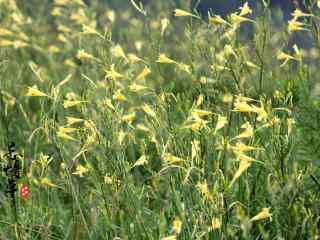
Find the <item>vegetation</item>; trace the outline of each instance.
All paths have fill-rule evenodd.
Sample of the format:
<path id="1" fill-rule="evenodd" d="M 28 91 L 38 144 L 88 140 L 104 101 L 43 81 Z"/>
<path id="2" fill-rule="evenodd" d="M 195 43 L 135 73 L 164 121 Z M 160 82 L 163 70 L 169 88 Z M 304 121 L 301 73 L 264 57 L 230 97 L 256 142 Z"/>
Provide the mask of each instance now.
<path id="1" fill-rule="evenodd" d="M 320 235 L 320 140 L 320 105 L 318 75 L 320 41 L 317 22 L 320 4 L 312 1 L 309 14 L 296 9 L 285 28 L 274 27 L 267 1 L 261 1 L 262 13 L 257 19 L 249 19 L 250 7 L 246 4 L 226 19 L 212 15 L 206 21 L 190 10 L 187 1 L 154 1 L 145 6 L 133 1 L 91 1 L 89 5 L 81 0 L 30 0 L 26 1 L 0 0 L 0 139 L 1 167 L 8 165 L 7 149 L 10 142 L 15 142 L 21 165 L 21 179 L 16 179 L 18 188 L 14 198 L 5 194 L 9 176 L 2 171 L 0 177 L 0 239 L 290 239 L 318 239 Z M 304 34 L 313 39 L 314 49 L 305 49 L 293 44 L 289 44 L 292 34 Z M 253 27 L 254 34 L 243 34 L 246 26 Z"/>

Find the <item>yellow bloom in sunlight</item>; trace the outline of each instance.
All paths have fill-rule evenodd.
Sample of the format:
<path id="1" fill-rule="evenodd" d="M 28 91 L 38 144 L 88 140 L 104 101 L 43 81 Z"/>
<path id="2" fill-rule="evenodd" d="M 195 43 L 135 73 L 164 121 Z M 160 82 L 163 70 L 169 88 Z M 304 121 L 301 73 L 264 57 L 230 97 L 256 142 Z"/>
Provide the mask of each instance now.
<path id="1" fill-rule="evenodd" d="M 251 166 L 252 162 L 253 161 L 249 161 L 244 160 L 240 161 L 239 166 L 237 171 L 234 175 L 232 181 L 230 182 L 229 189 L 239 177 Z"/>
<path id="2" fill-rule="evenodd" d="M 151 130 L 149 129 L 143 124 L 137 124 L 136 127 L 136 129 L 146 132 L 149 132 Z"/>
<path id="3" fill-rule="evenodd" d="M 249 122 L 247 122 L 241 126 L 242 127 L 240 128 L 245 130 L 240 134 L 233 139 L 246 138 L 251 138 L 254 134 L 253 128 Z"/>
<path id="4" fill-rule="evenodd" d="M 67 121 L 67 125 L 69 125 L 69 126 L 74 124 L 79 123 L 84 121 L 84 119 L 77 118 L 71 117 L 66 117 Z"/>
<path id="5" fill-rule="evenodd" d="M 9 40 L 4 39 L 0 39 L 0 47 L 2 47 L 13 46 L 14 42 Z"/>
<path id="6" fill-rule="evenodd" d="M 228 45 L 225 45 L 224 49 L 224 53 L 225 57 L 227 57 L 231 55 L 235 57 L 236 59 L 237 57 L 237 55 L 231 45 L 227 44 Z"/>
<path id="7" fill-rule="evenodd" d="M 252 13 L 252 10 L 248 4 L 248 2 L 245 2 L 243 6 L 241 8 L 240 6 L 241 12 L 240 11 L 239 16 L 245 16 Z"/>
<path id="8" fill-rule="evenodd" d="M 31 87 L 28 87 L 28 91 L 25 96 L 36 97 L 48 97 L 48 95 L 40 91 L 36 85 L 35 85 Z"/>
<path id="9" fill-rule="evenodd" d="M 143 81 L 151 72 L 150 68 L 146 67 L 145 67 L 142 72 L 138 75 L 136 79 L 138 80 L 136 81 Z"/>
<path id="10" fill-rule="evenodd" d="M 219 15 L 212 15 L 214 16 L 209 16 L 209 23 L 216 24 L 220 24 L 220 25 L 224 24 L 228 25 L 230 24 Z"/>
<path id="11" fill-rule="evenodd" d="M 172 227 L 173 231 L 177 234 L 180 234 L 182 227 L 182 222 L 179 217 L 176 217 L 174 221 L 173 222 Z"/>
<path id="12" fill-rule="evenodd" d="M 262 150 L 261 148 L 253 147 L 254 146 L 249 146 L 241 142 L 237 142 L 236 145 L 237 146 L 231 146 L 231 148 L 234 152 L 236 155 L 240 155 L 245 152 L 256 150 Z"/>
<path id="13" fill-rule="evenodd" d="M 51 187 L 57 187 L 55 188 L 59 187 L 59 186 L 53 183 L 46 177 L 45 177 L 41 179 L 40 182 L 41 185 Z"/>
<path id="14" fill-rule="evenodd" d="M 161 35 L 163 35 L 165 31 L 170 23 L 170 22 L 168 18 L 163 18 L 161 21 Z"/>
<path id="15" fill-rule="evenodd" d="M 88 20 L 84 11 L 84 9 L 80 8 L 79 8 L 77 12 L 73 12 L 70 17 L 70 19 L 74 21 L 76 23 L 80 25 L 85 23 Z"/>
<path id="16" fill-rule="evenodd" d="M 62 8 L 58 7 L 54 7 L 51 12 L 51 15 L 57 17 L 57 16 L 61 16 L 62 14 L 62 10 L 61 12 Z"/>
<path id="17" fill-rule="evenodd" d="M 78 175 L 79 177 L 83 177 L 85 173 L 86 174 L 88 171 L 89 173 L 89 169 L 85 167 L 80 164 L 76 167 L 76 171 L 71 174 Z"/>
<path id="18" fill-rule="evenodd" d="M 241 101 L 236 100 L 234 104 L 234 109 L 232 111 L 238 112 L 242 112 L 246 113 L 255 112 L 256 110 L 253 106 L 248 104 L 249 103 L 243 102 L 239 102 Z"/>
<path id="19" fill-rule="evenodd" d="M 77 141 L 76 140 L 76 139 L 70 136 L 66 133 L 62 132 L 57 132 L 57 136 L 60 138 L 67 140 Z"/>
<path id="20" fill-rule="evenodd" d="M 68 27 L 64 25 L 59 24 L 57 27 L 57 30 L 63 33 L 71 33 L 72 32 L 71 28 Z"/>
<path id="21" fill-rule="evenodd" d="M 119 91 L 117 91 L 113 96 L 112 98 L 115 100 L 119 101 L 120 102 L 127 100 L 125 96 Z"/>
<path id="22" fill-rule="evenodd" d="M 297 31 L 310 31 L 309 29 L 305 28 L 306 24 L 303 23 L 296 20 L 298 19 L 294 18 L 292 20 L 288 21 L 288 29 L 289 33 Z"/>
<path id="23" fill-rule="evenodd" d="M 146 86 L 140 85 L 134 83 L 129 86 L 130 91 L 137 92 L 139 92 L 144 91 L 148 89 Z"/>
<path id="24" fill-rule="evenodd" d="M 177 157 L 169 153 L 165 154 L 165 156 L 164 154 L 163 159 L 168 165 L 173 164 L 184 162 L 184 159 Z"/>
<path id="25" fill-rule="evenodd" d="M 143 59 L 140 58 L 134 54 L 130 53 L 129 55 L 128 53 L 128 59 L 130 63 L 143 62 Z"/>
<path id="26" fill-rule="evenodd" d="M 145 104 L 142 108 L 145 113 L 150 116 L 154 118 L 157 118 L 157 116 L 155 112 L 149 105 Z"/>
<path id="27" fill-rule="evenodd" d="M 215 133 L 219 130 L 223 128 L 228 122 L 227 117 L 223 116 L 219 114 L 218 117 L 218 118 L 215 129 Z"/>
<path id="28" fill-rule="evenodd" d="M 213 114 L 212 113 L 212 112 L 204 110 L 197 109 L 193 109 L 191 112 L 191 116 L 196 117 L 194 118 L 206 117 Z"/>
<path id="29" fill-rule="evenodd" d="M 116 19 L 116 16 L 115 11 L 111 10 L 106 11 L 106 14 L 105 14 L 111 23 L 114 23 Z"/>
<path id="30" fill-rule="evenodd" d="M 219 218 L 213 218 L 211 222 L 211 227 L 213 230 L 218 229 L 220 229 L 222 224 Z"/>
<path id="31" fill-rule="evenodd" d="M 270 218 L 271 221 L 272 219 L 272 214 L 270 212 L 270 208 L 262 208 L 261 212 L 259 213 L 255 216 L 250 219 L 250 222 L 255 221 L 264 220 L 262 219 Z"/>
<path id="32" fill-rule="evenodd" d="M 283 63 L 279 66 L 282 67 L 290 60 L 295 60 L 295 57 L 292 56 L 284 52 L 280 52 L 277 57 L 277 59 L 281 61 L 283 60 Z"/>
<path id="33" fill-rule="evenodd" d="M 48 48 L 48 51 L 52 53 L 58 53 L 62 50 L 56 46 L 52 45 L 51 44 Z"/>
<path id="34" fill-rule="evenodd" d="M 76 57 L 81 60 L 94 59 L 96 59 L 94 56 L 88 53 L 83 49 L 79 50 L 78 49 L 77 55 Z"/>
<path id="35" fill-rule="evenodd" d="M 116 71 L 115 72 L 115 68 L 114 64 L 112 64 L 110 70 L 106 70 L 107 75 L 105 76 L 114 80 L 115 80 L 123 78 L 124 76 Z"/>
<path id="36" fill-rule="evenodd" d="M 177 64 L 177 62 L 169 58 L 164 54 L 160 54 L 158 60 L 155 62 L 160 63 L 175 64 Z"/>
<path id="37" fill-rule="evenodd" d="M 232 25 L 238 25 L 242 23 L 243 22 L 249 21 L 250 22 L 254 22 L 254 21 L 248 18 L 232 13 L 230 17 Z"/>
<path id="38" fill-rule="evenodd" d="M 206 121 L 198 117 L 196 118 L 192 118 L 191 120 L 187 120 L 187 121 L 182 127 L 182 129 L 190 129 L 196 132 L 198 132 L 202 129 L 205 128 L 208 122 L 209 121 Z"/>
<path id="39" fill-rule="evenodd" d="M 146 155 L 143 154 L 134 164 L 133 167 L 138 166 L 145 165 L 147 163 L 147 159 Z"/>
<path id="40" fill-rule="evenodd" d="M 174 12 L 174 16 L 179 17 L 194 17 L 198 18 L 197 16 L 189 12 L 179 9 L 175 9 Z"/>
<path id="41" fill-rule="evenodd" d="M 124 51 L 120 45 L 118 44 L 112 47 L 111 48 L 110 50 L 111 54 L 117 58 L 120 58 L 127 59 L 126 55 Z"/>
<path id="42" fill-rule="evenodd" d="M 71 59 L 67 59 L 62 63 L 70 67 L 74 67 L 73 68 L 77 66 Z"/>
<path id="43" fill-rule="evenodd" d="M 200 183 L 202 182 L 198 182 L 196 185 L 197 188 L 203 196 L 207 199 L 212 199 L 212 197 L 208 188 L 207 182 L 205 180 L 204 182 Z"/>
<path id="44" fill-rule="evenodd" d="M 191 67 L 189 65 L 182 63 L 178 63 L 179 70 L 180 68 L 181 70 L 186 72 L 190 74 L 191 74 Z"/>
<path id="45" fill-rule="evenodd" d="M 65 109 L 71 107 L 78 105 L 80 105 L 82 103 L 88 102 L 86 101 L 70 100 L 64 100 L 64 101 L 63 105 Z"/>
<path id="46" fill-rule="evenodd" d="M 245 61 L 244 63 L 249 67 L 257 69 L 260 67 L 258 66 L 252 62 L 250 61 Z"/>
<path id="47" fill-rule="evenodd" d="M 59 127 L 58 130 L 59 132 L 64 133 L 71 133 L 77 130 L 76 128 L 63 127 Z"/>
<path id="48" fill-rule="evenodd" d="M 310 14 L 302 12 L 300 9 L 295 9 L 295 10 L 291 15 L 296 19 L 300 17 L 311 17 L 315 15 L 311 14 Z"/>
<path id="49" fill-rule="evenodd" d="M 134 111 L 133 113 L 122 116 L 121 121 L 125 122 L 130 123 L 135 119 L 136 115 L 136 114 Z"/>
<path id="50" fill-rule="evenodd" d="M 88 34 L 97 35 L 101 37 L 102 38 L 104 38 L 95 28 L 85 24 L 82 24 L 82 34 Z"/>
<path id="51" fill-rule="evenodd" d="M 0 27 L 0 36 L 8 36 L 13 35 L 13 31 L 12 33 L 10 30 L 3 28 Z"/>
<path id="52" fill-rule="evenodd" d="M 175 240 L 178 238 L 174 235 L 172 235 L 168 236 L 160 239 L 163 240 Z"/>

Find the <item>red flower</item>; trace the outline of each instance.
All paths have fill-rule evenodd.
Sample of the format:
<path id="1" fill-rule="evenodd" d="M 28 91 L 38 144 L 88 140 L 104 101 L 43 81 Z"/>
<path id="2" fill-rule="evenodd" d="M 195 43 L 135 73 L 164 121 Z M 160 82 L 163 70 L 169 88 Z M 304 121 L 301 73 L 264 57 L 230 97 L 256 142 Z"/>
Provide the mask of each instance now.
<path id="1" fill-rule="evenodd" d="M 27 199 L 29 197 L 30 193 L 30 191 L 27 185 L 22 185 L 20 189 L 20 197 L 23 199 Z"/>

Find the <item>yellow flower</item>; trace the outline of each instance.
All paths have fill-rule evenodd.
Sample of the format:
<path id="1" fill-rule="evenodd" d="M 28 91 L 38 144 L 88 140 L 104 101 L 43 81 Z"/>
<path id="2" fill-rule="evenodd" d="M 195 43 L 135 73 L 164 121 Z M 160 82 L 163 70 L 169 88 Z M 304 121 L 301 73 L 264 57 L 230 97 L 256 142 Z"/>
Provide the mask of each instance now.
<path id="1" fill-rule="evenodd" d="M 157 116 L 155 112 L 149 105 L 145 104 L 142 108 L 145 113 L 154 118 L 158 117 Z"/>
<path id="2" fill-rule="evenodd" d="M 46 177 L 45 177 L 41 179 L 40 182 L 41 185 L 51 187 L 60 187 L 58 185 L 54 184 Z"/>
<path id="3" fill-rule="evenodd" d="M 223 128 L 228 122 L 227 117 L 223 116 L 219 114 L 218 117 L 218 118 L 215 129 L 215 133 L 219 130 Z"/>
<path id="4" fill-rule="evenodd" d="M 134 83 L 129 86 L 130 91 L 137 92 L 143 91 L 148 89 L 146 86 L 140 85 Z"/>
<path id="5" fill-rule="evenodd" d="M 126 55 L 125 55 L 124 51 L 120 45 L 118 43 L 117 45 L 111 48 L 110 50 L 111 54 L 117 58 L 120 58 L 127 59 Z"/>
<path id="6" fill-rule="evenodd" d="M 88 53 L 83 49 L 79 50 L 78 49 L 77 55 L 76 57 L 81 60 L 92 59 L 96 59 L 94 56 Z"/>
<path id="7" fill-rule="evenodd" d="M 113 99 L 118 101 L 121 102 L 126 100 L 126 97 L 119 91 L 118 91 L 113 95 Z"/>
<path id="8" fill-rule="evenodd" d="M 68 27 L 64 25 L 59 24 L 57 28 L 57 30 L 64 33 L 69 33 L 73 31 Z"/>
<path id="9" fill-rule="evenodd" d="M 209 17 L 209 22 L 213 24 L 222 24 L 220 25 L 224 24 L 231 25 L 219 15 L 214 15 Z"/>
<path id="10" fill-rule="evenodd" d="M 130 63 L 142 62 L 145 61 L 134 54 L 130 53 L 129 55 L 128 53 L 128 59 Z"/>
<path id="11" fill-rule="evenodd" d="M 147 163 L 147 159 L 146 155 L 143 154 L 134 164 L 133 167 L 138 166 L 145 165 Z"/>
<path id="12" fill-rule="evenodd" d="M 250 219 L 251 223 L 253 221 L 257 221 L 262 220 L 267 218 L 271 218 L 269 219 L 272 220 L 272 214 L 270 212 L 270 208 L 262 208 L 261 212 L 259 213 L 255 216 Z"/>
<path id="13" fill-rule="evenodd" d="M 278 60 L 283 60 L 283 63 L 279 66 L 282 67 L 290 60 L 295 60 L 295 57 L 292 56 L 284 52 L 280 52 L 277 57 Z"/>
<path id="14" fill-rule="evenodd" d="M 64 101 L 63 105 L 65 109 L 71 107 L 78 105 L 87 101 L 70 100 L 64 100 Z"/>
<path id="15" fill-rule="evenodd" d="M 211 222 L 211 226 L 213 230 L 218 229 L 220 229 L 222 224 L 221 223 L 220 219 L 218 218 L 213 218 Z"/>
<path id="16" fill-rule="evenodd" d="M 170 22 L 168 18 L 163 18 L 161 21 L 161 35 L 163 35 Z"/>
<path id="17" fill-rule="evenodd" d="M 212 197 L 208 188 L 207 182 L 205 180 L 203 183 L 199 182 L 196 185 L 196 186 L 200 192 L 205 198 L 209 199 L 213 198 Z"/>
<path id="18" fill-rule="evenodd" d="M 106 72 L 108 74 L 105 76 L 114 80 L 123 78 L 124 76 L 116 71 L 115 72 L 115 68 L 114 64 L 112 64 L 110 70 L 108 71 L 107 69 Z"/>
<path id="19" fill-rule="evenodd" d="M 168 164 L 174 164 L 184 162 L 184 159 L 177 157 L 169 153 L 168 153 L 163 156 L 163 160 Z"/>
<path id="20" fill-rule="evenodd" d="M 229 189 L 234 183 L 243 173 L 244 172 L 251 166 L 252 162 L 252 161 L 241 160 L 239 164 L 239 167 L 237 171 L 234 175 L 232 180 L 229 186 Z"/>
<path id="21" fill-rule="evenodd" d="M 174 12 L 174 16 L 179 17 L 187 17 L 189 16 L 198 18 L 198 16 L 192 14 L 192 13 L 179 9 L 175 9 Z"/>
<path id="22" fill-rule="evenodd" d="M 303 12 L 299 9 L 295 9 L 295 10 L 291 15 L 296 19 L 300 17 L 311 17 L 315 15 L 311 14 L 308 14 Z"/>
<path id="23" fill-rule="evenodd" d="M 240 128 L 245 130 L 240 134 L 233 139 L 246 138 L 251 138 L 254 134 L 253 128 L 249 122 L 247 122 L 241 126 L 242 127 Z"/>
<path id="24" fill-rule="evenodd" d="M 177 64 L 177 62 L 169 58 L 164 54 L 160 54 L 158 59 L 157 62 L 158 63 L 162 63 L 173 64 Z"/>
<path id="25" fill-rule="evenodd" d="M 173 220 L 173 224 L 172 228 L 173 230 L 176 234 L 180 234 L 182 226 L 182 222 L 179 217 L 176 217 L 174 221 Z"/>
<path id="26" fill-rule="evenodd" d="M 171 235 L 163 238 L 160 239 L 163 240 L 176 240 L 177 239 L 175 235 Z"/>
<path id="27" fill-rule="evenodd" d="M 35 85 L 31 87 L 28 87 L 28 91 L 25 96 L 40 97 L 48 97 L 48 95 L 40 91 L 36 85 Z"/>
<path id="28" fill-rule="evenodd" d="M 189 68 L 192 68 L 188 65 L 183 63 L 178 63 L 178 67 L 183 71 L 187 72 L 187 73 L 191 74 L 191 69 Z"/>
<path id="29" fill-rule="evenodd" d="M 291 19 L 293 20 L 288 21 L 288 29 L 289 33 L 297 31 L 311 31 L 308 29 L 304 27 L 307 25 L 301 22 L 298 22 L 296 18 Z"/>
<path id="30" fill-rule="evenodd" d="M 212 112 L 204 110 L 197 109 L 193 109 L 195 110 L 192 110 L 191 115 L 192 116 L 195 118 L 206 117 L 213 114 L 212 113 Z"/>
<path id="31" fill-rule="evenodd" d="M 72 137 L 65 133 L 61 132 L 57 132 L 57 136 L 60 138 L 67 140 L 77 141 L 76 140 L 76 139 Z"/>
<path id="32" fill-rule="evenodd" d="M 136 114 L 134 111 L 133 113 L 122 116 L 121 121 L 125 122 L 130 123 L 135 119 L 136 115 Z"/>
<path id="33" fill-rule="evenodd" d="M 143 81 L 151 72 L 151 70 L 147 67 L 145 67 L 142 72 L 138 75 L 136 79 L 138 80 L 136 81 Z"/>
<path id="34" fill-rule="evenodd" d="M 6 36 L 13 35 L 13 31 L 12 33 L 10 30 L 3 28 L 0 27 L 0 36 Z"/>
<path id="35" fill-rule="evenodd" d="M 249 67 L 258 69 L 260 67 L 258 66 L 252 62 L 250 61 L 245 61 L 244 63 Z"/>
<path id="36" fill-rule="evenodd" d="M 243 6 L 241 8 L 240 6 L 241 12 L 240 11 L 239 16 L 245 16 L 252 13 L 252 9 L 249 7 L 248 2 L 245 2 Z"/>
<path id="37" fill-rule="evenodd" d="M 83 177 L 85 173 L 86 173 L 90 170 L 89 169 L 79 164 L 76 168 L 76 171 L 71 174 L 78 175 L 79 177 Z"/>
<path id="38" fill-rule="evenodd" d="M 9 40 L 4 39 L 0 39 L 0 47 L 2 47 L 13 46 L 14 44 L 14 42 Z"/>
<path id="39" fill-rule="evenodd" d="M 78 118 L 70 117 L 66 117 L 67 119 L 67 123 L 69 126 L 77 123 L 83 122 L 85 120 Z"/>

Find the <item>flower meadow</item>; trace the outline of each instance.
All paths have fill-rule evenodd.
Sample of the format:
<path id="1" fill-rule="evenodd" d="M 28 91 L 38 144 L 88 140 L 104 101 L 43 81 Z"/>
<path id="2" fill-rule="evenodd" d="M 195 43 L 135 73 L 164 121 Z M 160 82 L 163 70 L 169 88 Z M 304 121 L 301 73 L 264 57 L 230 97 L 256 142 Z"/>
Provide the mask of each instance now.
<path id="1" fill-rule="evenodd" d="M 294 9 L 288 22 L 277 25 L 267 1 L 259 1 L 260 15 L 251 19 L 252 10 L 247 2 L 225 19 L 211 11 L 207 19 L 192 10 L 188 1 L 178 0 L 150 1 L 144 5 L 136 0 L 85 1 L 81 0 L 0 0 L 0 148 L 1 162 L 0 185 L 0 239 L 124 239 L 158 239 L 165 240 L 188 239 L 320 239 L 320 84 L 319 80 L 320 20 L 320 1 L 305 1 L 309 11 Z M 295 41 L 295 35 L 311 40 L 312 46 L 307 48 Z M 247 27 L 253 31 L 246 35 Z"/>

